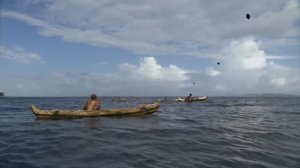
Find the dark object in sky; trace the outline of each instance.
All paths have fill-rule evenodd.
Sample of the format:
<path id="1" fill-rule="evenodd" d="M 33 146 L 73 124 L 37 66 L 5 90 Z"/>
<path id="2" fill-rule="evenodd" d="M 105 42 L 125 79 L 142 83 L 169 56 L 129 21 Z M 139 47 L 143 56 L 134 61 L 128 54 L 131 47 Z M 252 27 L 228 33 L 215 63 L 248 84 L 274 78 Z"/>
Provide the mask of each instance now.
<path id="1" fill-rule="evenodd" d="M 247 13 L 246 16 L 246 17 L 249 21 L 250 17 L 250 14 Z"/>
<path id="2" fill-rule="evenodd" d="M 216 63 L 219 65 L 220 65 L 220 62 Z"/>
<path id="3" fill-rule="evenodd" d="M 196 82 L 192 83 L 195 84 L 195 83 Z"/>

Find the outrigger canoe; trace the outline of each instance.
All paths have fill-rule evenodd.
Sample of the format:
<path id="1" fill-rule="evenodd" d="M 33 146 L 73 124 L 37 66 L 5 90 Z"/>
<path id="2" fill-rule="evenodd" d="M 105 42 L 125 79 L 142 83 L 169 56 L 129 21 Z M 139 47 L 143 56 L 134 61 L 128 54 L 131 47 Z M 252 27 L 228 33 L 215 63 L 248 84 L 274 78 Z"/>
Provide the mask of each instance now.
<path id="1" fill-rule="evenodd" d="M 179 102 L 188 102 L 201 101 L 205 101 L 207 97 L 205 96 L 201 96 L 203 97 L 193 97 L 193 99 L 189 101 L 187 101 L 183 98 L 176 98 L 175 100 Z"/>
<path id="2" fill-rule="evenodd" d="M 91 111 L 79 110 L 59 110 L 55 109 L 49 110 L 44 110 L 40 109 L 33 105 L 32 107 L 32 111 L 37 118 L 77 118 L 86 117 L 107 116 L 114 116 L 133 115 L 150 114 L 156 112 L 159 108 L 161 103 L 157 102 L 156 103 L 150 104 L 142 104 L 135 107 L 129 108 L 109 109 L 104 109 Z"/>

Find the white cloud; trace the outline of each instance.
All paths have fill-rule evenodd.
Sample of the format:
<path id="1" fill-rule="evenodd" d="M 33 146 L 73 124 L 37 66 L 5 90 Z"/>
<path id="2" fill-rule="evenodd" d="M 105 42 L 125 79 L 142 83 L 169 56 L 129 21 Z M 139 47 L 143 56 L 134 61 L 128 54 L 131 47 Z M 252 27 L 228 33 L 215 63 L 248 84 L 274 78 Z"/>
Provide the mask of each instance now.
<path id="1" fill-rule="evenodd" d="M 278 56 L 272 55 L 274 56 L 266 56 L 266 59 L 275 60 L 292 60 L 299 59 L 299 56 L 288 56 L 286 55 Z"/>
<path id="2" fill-rule="evenodd" d="M 233 40 L 230 44 L 230 46 L 225 48 L 223 51 L 224 57 L 224 59 L 228 59 L 231 63 L 232 64 L 236 64 L 233 66 L 239 66 L 244 69 L 258 69 L 262 68 L 266 66 L 266 55 L 263 50 L 260 49 L 260 42 L 256 42 L 253 37 L 249 37 L 239 40 Z M 227 60 L 224 61 L 229 63 Z"/>
<path id="3" fill-rule="evenodd" d="M 145 57 L 140 60 L 140 64 L 138 67 L 127 63 L 119 65 L 120 69 L 128 72 L 130 76 L 136 79 L 144 80 L 147 79 L 152 80 L 173 81 L 181 81 L 188 80 L 187 71 L 184 70 L 179 68 L 175 65 L 169 65 L 169 67 L 163 67 L 159 64 L 157 62 L 155 58 L 153 57 Z"/>
<path id="4" fill-rule="evenodd" d="M 18 47 L 14 47 L 13 49 L 7 49 L 6 47 L 2 46 L 0 46 L 0 59 L 7 59 L 15 61 L 21 63 L 30 63 L 39 62 L 43 62 L 41 57 L 38 54 L 30 52 L 27 51 L 22 48 Z"/>
<path id="5" fill-rule="evenodd" d="M 172 94 L 179 95 L 189 92 L 207 94 L 227 94 L 259 92 L 274 92 L 300 94 L 300 88 L 299 69 L 276 64 L 268 61 L 288 59 L 299 60 L 299 55 L 287 53 L 287 55 L 272 55 L 267 52 L 273 49 L 285 53 L 291 47 L 299 46 L 299 0 L 287 0 L 261 1 L 257 2 L 234 0 L 220 2 L 192 0 L 187 1 L 175 0 L 171 2 L 155 0 L 147 1 L 134 0 L 129 2 L 101 0 L 59 0 L 47 1 L 46 6 L 35 0 L 26 5 L 39 5 L 38 11 L 24 12 L 9 11 L 5 10 L 1 11 L 1 17 L 8 17 L 23 21 L 38 28 L 40 35 L 51 37 L 58 37 L 65 41 L 88 44 L 93 46 L 116 47 L 125 49 L 138 53 L 143 56 L 138 65 L 127 63 L 119 65 L 119 72 L 114 74 L 62 72 L 47 76 L 48 80 L 44 79 L 36 82 L 35 86 L 29 85 L 32 79 L 28 77 L 27 82 L 18 80 L 18 76 L 5 75 L 1 76 L 8 79 L 0 83 L 1 88 L 17 87 L 16 83 L 24 86 L 23 93 L 28 94 L 37 93 L 47 95 L 84 95 L 94 92 L 99 92 L 105 95 L 168 95 Z M 170 56 L 196 56 L 221 61 L 220 65 L 216 67 L 209 66 L 201 72 L 196 72 L 200 70 L 185 70 L 176 65 L 163 66 L 153 57 L 144 57 L 146 55 L 159 56 L 163 54 Z M 0 59 L 8 59 L 24 63 L 42 61 L 41 57 L 37 54 L 29 52 L 19 48 L 9 49 L 2 47 Z M 245 19 L 245 13 L 251 13 L 251 20 Z M 42 92 L 37 92 L 39 87 Z M 10 92 L 16 92 L 12 88 Z"/>
<path id="6" fill-rule="evenodd" d="M 133 65 L 126 63 L 119 65 L 120 72 L 113 74 L 85 73 L 66 72 L 64 73 L 56 73 L 54 77 L 56 82 L 55 87 L 60 90 L 60 94 L 64 94 L 69 95 L 69 94 L 80 95 L 87 95 L 91 93 L 99 93 L 100 95 L 115 96 L 119 95 L 132 96 L 144 96 L 171 95 L 175 95 L 181 92 L 181 88 L 185 81 L 186 76 L 182 77 L 180 73 L 183 71 L 178 68 L 175 68 L 163 67 L 157 63 L 155 59 L 151 57 L 142 59 L 139 65 Z M 170 74 L 174 75 L 170 77 L 164 75 L 168 75 Z M 181 79 L 175 79 L 176 76 Z"/>
<path id="7" fill-rule="evenodd" d="M 24 89 L 24 85 L 23 84 L 19 84 L 15 87 L 18 89 L 24 90 L 22 89 Z"/>
<path id="8" fill-rule="evenodd" d="M 77 0 L 55 0 L 45 2 L 45 6 L 38 3 L 39 11 L 36 11 L 36 15 L 30 14 L 26 14 L 10 11 L 2 11 L 2 16 L 18 19 L 39 28 L 39 34 L 46 36 L 57 36 L 67 41 L 79 43 L 84 43 L 95 46 L 107 46 L 118 47 L 130 50 L 137 53 L 147 55 L 156 54 L 182 55 L 205 56 L 207 52 L 211 52 L 220 49 L 225 44 L 232 39 L 238 39 L 245 36 L 253 36 L 269 43 L 268 47 L 272 47 L 272 44 L 281 45 L 289 45 L 287 42 L 299 37 L 299 27 L 296 23 L 300 19 L 299 12 L 299 2 L 296 0 L 278 0 L 270 2 L 258 2 L 233 0 L 221 2 L 191 0 L 187 1 L 175 0 L 171 2 L 163 1 L 142 1 L 136 0 L 124 3 L 123 1 L 116 1 L 112 2 L 104 0 L 100 0 L 96 1 L 92 0 L 83 1 Z M 252 16 L 250 20 L 245 19 L 245 12 L 250 12 Z M 25 5 L 36 5 L 36 0 L 34 2 Z M 299 45 L 299 39 L 295 43 Z M 43 12 L 39 12 L 41 7 Z"/>
<path id="9" fill-rule="evenodd" d="M 217 84 L 215 87 L 215 90 L 220 91 L 225 91 L 226 89 L 226 87 L 225 86 L 221 84 Z"/>
<path id="10" fill-rule="evenodd" d="M 271 84 L 272 83 L 277 86 L 283 86 L 285 83 L 285 79 L 283 78 L 274 78 L 271 80 Z"/>
<path id="11" fill-rule="evenodd" d="M 103 96 L 118 96 L 122 95 L 129 96 L 156 96 L 160 95 L 164 96 L 169 95 L 180 95 L 185 92 L 184 87 L 187 82 L 188 84 L 189 77 L 186 71 L 174 65 L 170 65 L 166 67 L 163 66 L 158 63 L 155 58 L 151 57 L 142 58 L 138 65 L 133 65 L 126 63 L 120 65 L 120 71 L 116 73 L 102 74 L 104 73 L 92 73 L 70 72 L 56 72 L 52 74 L 44 74 L 42 79 L 26 75 L 23 75 L 21 79 L 19 75 L 12 73 L 4 73 L 0 71 L 0 77 L 7 80 L 1 80 L 0 88 L 4 89 L 7 95 L 16 96 L 81 96 L 88 95 L 92 93 L 96 93 Z"/>
<path id="12" fill-rule="evenodd" d="M 262 49 L 266 49 L 273 48 L 289 46 L 295 46 L 300 45 L 300 42 L 298 38 L 286 38 L 282 37 L 284 38 L 272 39 L 274 38 L 265 40 L 264 41 L 262 44 Z"/>
<path id="13" fill-rule="evenodd" d="M 206 74 L 209 76 L 214 77 L 218 76 L 222 73 L 221 72 L 216 70 L 212 67 L 208 67 L 206 70 Z"/>
<path id="14" fill-rule="evenodd" d="M 220 52 L 220 59 L 222 59 L 221 64 L 218 69 L 221 73 L 217 79 L 211 80 L 210 79 L 206 80 L 209 83 L 208 86 L 215 86 L 215 90 L 225 92 L 228 94 L 243 93 L 260 93 L 258 92 L 267 93 L 279 93 L 300 94 L 300 82 L 299 69 L 284 66 L 276 64 L 272 62 L 268 62 L 268 59 L 285 59 L 290 58 L 285 56 L 276 57 L 267 55 L 261 48 L 261 42 L 256 40 L 252 37 L 245 38 L 234 40 L 226 47 Z M 213 77 L 214 72 L 212 68 L 209 75 Z M 291 57 L 293 60 L 298 58 Z M 205 72 L 208 74 L 208 71 Z M 208 69 L 212 67 L 206 68 Z"/>
<path id="15" fill-rule="evenodd" d="M 4 73 L 0 71 L 1 78 L 6 80 L 1 81 L 0 86 L 8 95 L 17 96 L 81 96 L 88 95 L 92 93 L 96 93 L 102 96 L 116 96 L 120 95 L 131 96 L 170 96 L 185 95 L 189 93 L 193 93 L 193 95 L 238 95 L 244 93 L 273 93 L 300 94 L 300 78 L 298 70 L 273 63 L 267 63 L 264 67 L 256 69 L 241 68 L 244 58 L 240 59 L 236 59 L 237 55 L 227 53 L 227 57 L 226 61 L 221 63 L 217 70 L 211 67 L 212 73 L 209 77 L 205 68 L 203 72 L 196 72 L 190 73 L 190 70 L 185 70 L 174 65 L 163 66 L 153 57 L 146 57 L 140 60 L 139 64 L 135 65 L 127 63 L 119 65 L 120 71 L 113 74 L 70 72 L 57 72 L 53 74 L 44 74 L 43 78 L 38 78 L 24 75 L 22 76 L 10 73 Z M 244 40 L 236 40 L 237 43 L 244 43 Z M 213 77 L 218 71 L 220 73 L 217 78 Z M 250 50 L 251 52 L 256 53 L 256 50 Z M 231 48 L 230 44 L 227 48 Z"/>
<path id="16" fill-rule="evenodd" d="M 15 19 L 23 21 L 31 25 L 43 28 L 49 27 L 50 25 L 45 22 L 42 21 L 33 17 L 31 17 L 27 15 L 16 12 L 3 10 L 1 14 L 2 16 L 7 17 L 15 18 Z"/>

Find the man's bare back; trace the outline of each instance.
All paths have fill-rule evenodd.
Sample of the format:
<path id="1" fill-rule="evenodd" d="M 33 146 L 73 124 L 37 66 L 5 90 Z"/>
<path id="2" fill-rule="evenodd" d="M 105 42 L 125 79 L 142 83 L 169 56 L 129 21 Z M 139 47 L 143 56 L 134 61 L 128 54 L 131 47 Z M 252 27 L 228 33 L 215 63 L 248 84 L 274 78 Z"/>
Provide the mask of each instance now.
<path id="1" fill-rule="evenodd" d="M 84 108 L 84 110 L 88 111 L 99 110 L 100 110 L 101 104 L 102 103 L 98 100 L 97 99 L 96 95 L 95 94 L 91 95 L 91 96 L 90 100 L 89 100 Z"/>

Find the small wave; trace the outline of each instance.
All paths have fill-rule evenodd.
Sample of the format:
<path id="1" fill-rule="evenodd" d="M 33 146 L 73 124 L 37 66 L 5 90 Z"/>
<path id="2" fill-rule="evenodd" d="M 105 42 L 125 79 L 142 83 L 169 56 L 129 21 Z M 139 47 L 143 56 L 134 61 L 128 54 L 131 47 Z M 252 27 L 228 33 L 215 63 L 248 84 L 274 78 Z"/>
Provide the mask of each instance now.
<path id="1" fill-rule="evenodd" d="M 227 98 L 219 97 L 207 99 L 209 101 L 198 103 L 165 103 L 161 105 L 159 112 L 141 117 L 112 117 L 56 120 L 39 120 L 35 118 L 30 110 L 30 104 L 42 105 L 46 108 L 72 108 L 87 100 L 84 98 L 44 98 L 41 104 L 40 98 L 21 98 L 9 99 L 4 111 L 1 106 L 2 117 L 0 119 L 0 167 L 62 167 L 100 167 L 149 167 L 264 167 L 268 168 L 275 167 L 299 167 L 299 134 L 297 130 L 299 123 L 298 115 L 299 107 L 294 99 L 284 100 L 286 105 L 297 104 L 291 107 L 282 106 L 282 99 L 276 99 L 277 103 L 272 99 Z M 154 98 L 141 98 L 126 102 L 130 105 L 154 100 Z M 116 103 L 107 105 L 107 107 L 121 106 Z M 111 98 L 106 98 L 104 103 L 111 103 Z"/>

